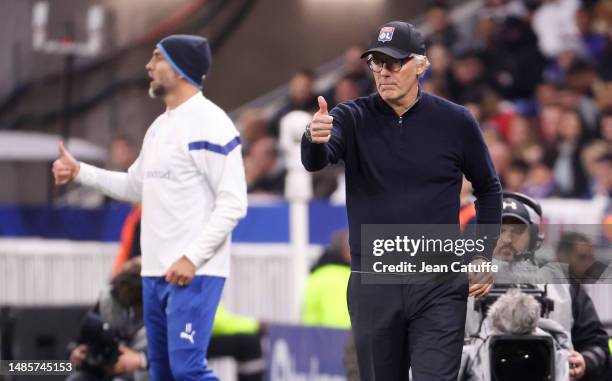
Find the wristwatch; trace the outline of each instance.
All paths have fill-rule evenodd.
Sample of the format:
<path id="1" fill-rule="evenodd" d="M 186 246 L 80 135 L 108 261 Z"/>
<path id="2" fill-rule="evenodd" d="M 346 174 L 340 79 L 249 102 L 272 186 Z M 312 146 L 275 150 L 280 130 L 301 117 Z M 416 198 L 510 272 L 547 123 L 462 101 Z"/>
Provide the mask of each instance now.
<path id="1" fill-rule="evenodd" d="M 304 134 L 307 140 L 312 143 L 312 137 L 310 129 L 310 123 L 308 123 L 305 129 L 305 130 Z"/>

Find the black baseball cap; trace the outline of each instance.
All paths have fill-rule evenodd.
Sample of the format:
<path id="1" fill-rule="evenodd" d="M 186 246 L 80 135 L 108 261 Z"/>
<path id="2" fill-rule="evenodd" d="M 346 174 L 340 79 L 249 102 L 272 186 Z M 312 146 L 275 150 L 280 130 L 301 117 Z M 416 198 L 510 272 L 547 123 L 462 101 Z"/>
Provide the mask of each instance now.
<path id="1" fill-rule="evenodd" d="M 514 218 L 525 224 L 530 225 L 534 224 L 539 225 L 541 221 L 542 212 L 541 208 L 537 202 L 524 194 L 513 192 L 504 192 L 502 208 L 502 222 L 508 218 Z"/>
<path id="2" fill-rule="evenodd" d="M 363 58 L 374 52 L 379 52 L 396 59 L 403 59 L 413 54 L 425 55 L 425 40 L 423 36 L 412 24 L 401 21 L 391 21 L 381 26 L 374 37 L 370 48 L 364 52 L 360 57 Z"/>

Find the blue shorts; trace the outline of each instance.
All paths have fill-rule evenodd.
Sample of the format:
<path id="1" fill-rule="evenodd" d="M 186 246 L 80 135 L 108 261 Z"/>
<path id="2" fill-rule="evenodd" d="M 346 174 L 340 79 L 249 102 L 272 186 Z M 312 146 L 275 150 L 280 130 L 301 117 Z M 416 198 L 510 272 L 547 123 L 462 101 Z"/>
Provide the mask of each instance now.
<path id="1" fill-rule="evenodd" d="M 220 300 L 225 278 L 212 276 L 196 276 L 190 285 L 183 287 L 168 284 L 163 277 L 143 277 L 143 310 L 148 346 L 148 353 L 151 381 L 205 381 L 219 381 L 207 364 L 206 355 L 215 314 Z"/>

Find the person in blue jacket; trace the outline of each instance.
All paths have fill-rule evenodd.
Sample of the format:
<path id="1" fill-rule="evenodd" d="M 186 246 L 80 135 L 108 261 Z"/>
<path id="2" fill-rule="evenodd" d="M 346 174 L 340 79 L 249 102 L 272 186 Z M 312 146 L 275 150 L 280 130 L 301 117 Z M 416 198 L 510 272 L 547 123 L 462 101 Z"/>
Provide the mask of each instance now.
<path id="1" fill-rule="evenodd" d="M 501 186 L 477 123 L 466 108 L 420 90 L 418 80 L 428 67 L 423 35 L 410 24 L 395 20 L 382 26 L 377 32 L 370 48 L 362 54 L 373 73 L 377 91 L 369 96 L 339 104 L 329 112 L 324 97 L 318 97 L 319 109 L 305 130 L 301 144 L 303 166 L 310 171 L 317 171 L 341 160 L 345 163 L 347 204 L 349 226 L 352 270 L 347 293 L 348 306 L 356 345 L 361 379 L 383 381 L 408 380 L 409 368 L 415 381 L 456 381 L 459 368 L 468 294 L 478 297 L 486 294 L 490 288 L 490 273 L 470 274 L 470 283 L 381 284 L 362 282 L 361 261 L 361 224 L 450 224 L 459 226 L 460 192 L 463 174 L 472 183 L 476 199 L 477 223 L 490 225 L 487 249 L 478 257 L 470 257 L 471 264 L 480 265 L 489 262 L 501 220 Z"/>

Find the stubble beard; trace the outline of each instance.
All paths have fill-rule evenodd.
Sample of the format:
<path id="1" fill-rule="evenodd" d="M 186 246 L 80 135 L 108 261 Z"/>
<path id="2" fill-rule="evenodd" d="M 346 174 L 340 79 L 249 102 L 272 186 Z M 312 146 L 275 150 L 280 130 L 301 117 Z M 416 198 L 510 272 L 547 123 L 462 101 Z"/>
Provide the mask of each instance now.
<path id="1" fill-rule="evenodd" d="M 166 89 L 163 85 L 159 84 L 156 85 L 152 83 L 149 87 L 148 93 L 151 98 L 154 99 L 158 98 L 162 98 L 164 97 L 166 93 Z"/>

